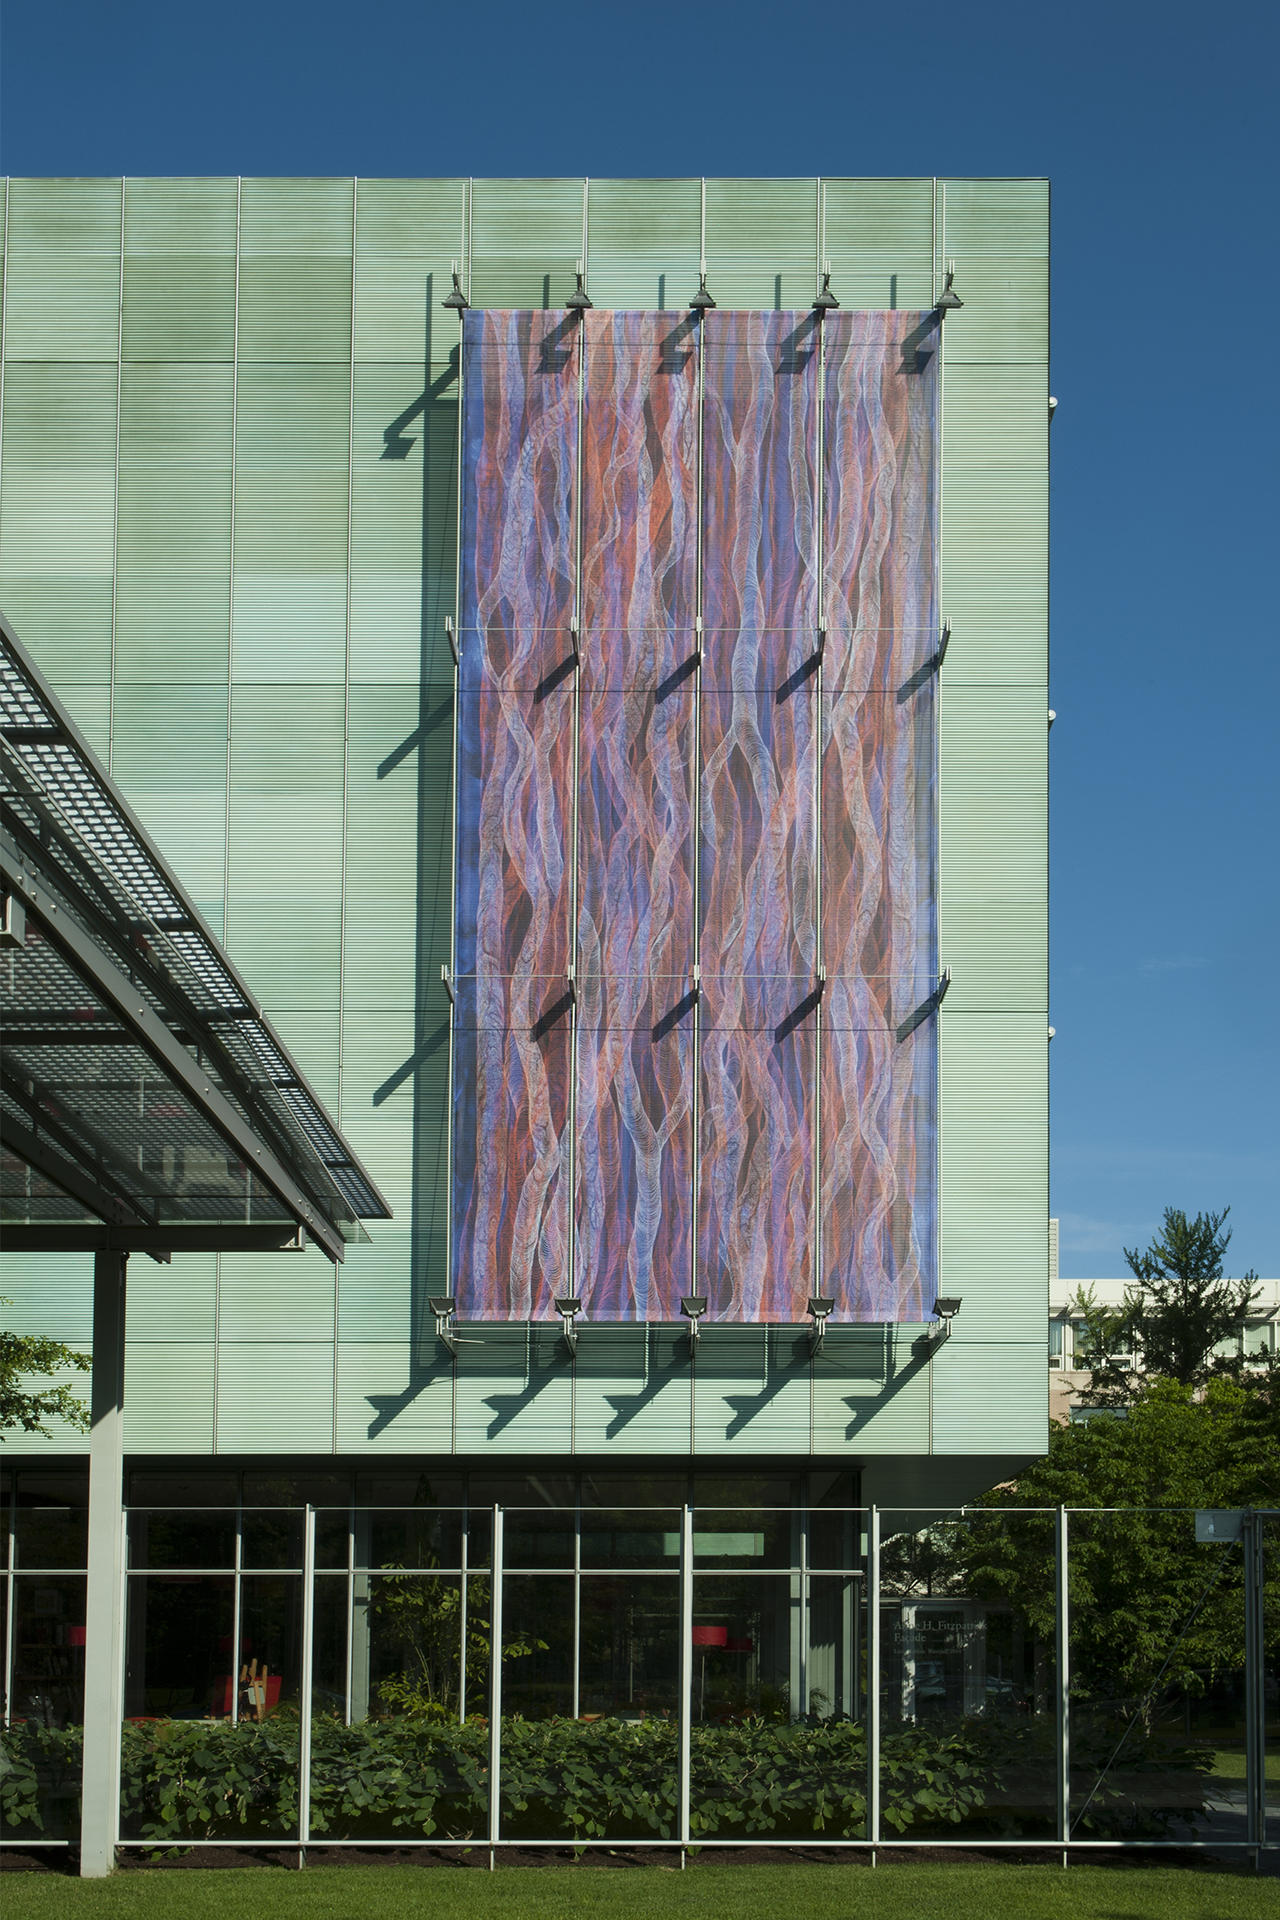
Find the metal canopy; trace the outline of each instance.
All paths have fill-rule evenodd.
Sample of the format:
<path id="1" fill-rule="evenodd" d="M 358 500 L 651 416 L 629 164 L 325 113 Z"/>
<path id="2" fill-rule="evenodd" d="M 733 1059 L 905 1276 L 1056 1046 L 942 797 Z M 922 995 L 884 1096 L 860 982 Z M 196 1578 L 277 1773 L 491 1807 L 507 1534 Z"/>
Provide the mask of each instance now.
<path id="1" fill-rule="evenodd" d="M 389 1217 L 389 1209 L 165 862 L 0 615 L 0 1017 L 0 1217 L 8 1247 L 145 1251 L 299 1245 L 310 1237 L 337 1261 L 347 1240 L 362 1236 L 361 1219 Z"/>

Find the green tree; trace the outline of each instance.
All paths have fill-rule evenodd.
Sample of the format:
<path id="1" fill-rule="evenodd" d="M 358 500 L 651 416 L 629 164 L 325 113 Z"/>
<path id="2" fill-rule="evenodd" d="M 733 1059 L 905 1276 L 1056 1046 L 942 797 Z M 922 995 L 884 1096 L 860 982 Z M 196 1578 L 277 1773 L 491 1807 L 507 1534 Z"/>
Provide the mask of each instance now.
<path id="1" fill-rule="evenodd" d="M 378 1699 L 388 1711 L 441 1719 L 455 1717 L 459 1708 L 461 1646 L 465 1631 L 469 1697 L 487 1707 L 491 1637 L 489 1614 L 490 1590 L 488 1578 L 470 1577 L 467 1616 L 463 1622 L 461 1581 L 456 1577 L 437 1577 L 399 1568 L 377 1576 L 371 1585 L 370 1610 L 395 1648 L 402 1667 L 377 1685 Z M 546 1642 L 527 1633 L 503 1632 L 502 1663 L 546 1648 Z"/>
<path id="2" fill-rule="evenodd" d="M 1223 1227 L 1230 1209 L 1189 1216 L 1172 1206 L 1164 1210 L 1163 1227 L 1144 1250 L 1124 1248 L 1124 1256 L 1135 1281 L 1119 1307 L 1107 1307 L 1088 1289 L 1079 1289 L 1071 1309 L 1081 1327 L 1079 1358 L 1092 1377 L 1086 1400 L 1093 1405 L 1124 1405 L 1133 1399 L 1140 1377 L 1159 1376 L 1200 1387 L 1212 1374 L 1239 1373 L 1242 1356 L 1215 1356 L 1214 1349 L 1244 1322 L 1259 1296 L 1256 1273 L 1249 1271 L 1239 1281 L 1224 1277 L 1224 1259 L 1232 1234 Z M 1132 1353 L 1137 1359 L 1136 1369 L 1118 1364 L 1117 1356 Z"/>
<path id="3" fill-rule="evenodd" d="M 1232 1548 L 1195 1546 L 1194 1508 L 1270 1506 L 1280 1501 L 1280 1400 L 1268 1380 L 1251 1384 L 1216 1375 L 1203 1388 L 1159 1378 L 1140 1388 L 1129 1409 L 1053 1430 L 1049 1453 L 1022 1472 L 1014 1485 L 992 1492 L 957 1531 L 955 1552 L 973 1596 L 1021 1609 L 1035 1633 L 1050 1639 L 1055 1617 L 1053 1508 L 1119 1510 L 1071 1513 L 1070 1530 L 1073 1688 L 1094 1699 L 1139 1700 L 1156 1685 L 1199 1692 L 1217 1675 L 1238 1669 L 1243 1655 L 1243 1602 L 1240 1553 Z M 1280 1608 L 1268 1605 L 1272 1631 L 1280 1640 Z M 1269 1582 L 1280 1589 L 1280 1568 Z"/>
<path id="4" fill-rule="evenodd" d="M 1143 1250 L 1125 1249 L 1125 1259 L 1137 1281 L 1141 1303 L 1139 1328 L 1145 1371 L 1192 1384 L 1200 1382 L 1211 1365 L 1214 1347 L 1243 1323 L 1259 1296 L 1256 1273 L 1250 1270 L 1239 1281 L 1224 1278 L 1224 1259 L 1232 1234 L 1223 1230 L 1229 1208 L 1216 1213 L 1198 1213 L 1192 1221 L 1179 1209 L 1165 1208 L 1163 1231 Z"/>
<path id="5" fill-rule="evenodd" d="M 91 1369 L 90 1358 L 57 1341 L 43 1337 L 19 1334 L 7 1329 L 0 1329 L 0 1432 L 18 1428 L 32 1434 L 47 1434 L 46 1421 L 60 1417 L 82 1431 L 89 1425 L 87 1410 L 67 1384 L 35 1391 L 25 1384 L 33 1376 L 52 1376 L 68 1368 L 83 1372 Z M 0 1300 L 0 1305 L 11 1305 L 8 1300 Z"/>

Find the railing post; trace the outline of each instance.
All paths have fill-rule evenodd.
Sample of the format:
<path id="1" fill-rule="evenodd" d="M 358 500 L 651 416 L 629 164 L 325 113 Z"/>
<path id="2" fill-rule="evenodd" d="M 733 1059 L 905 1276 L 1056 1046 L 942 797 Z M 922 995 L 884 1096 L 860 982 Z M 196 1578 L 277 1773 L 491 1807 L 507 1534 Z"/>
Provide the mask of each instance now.
<path id="1" fill-rule="evenodd" d="M 875 1860 L 875 1846 L 880 1837 L 880 1712 L 881 1620 L 880 1597 L 880 1519 L 878 1506 L 870 1506 L 867 1517 L 866 1639 L 867 1657 L 866 1691 L 867 1773 L 866 1810 L 867 1838 L 872 1844 L 872 1859 Z"/>
<path id="2" fill-rule="evenodd" d="M 691 1734 L 693 1679 L 693 1508 L 687 1504 L 682 1509 L 680 1561 L 679 1757 L 678 1764 L 679 1830 L 681 1868 L 685 1867 L 691 1831 Z"/>
<path id="3" fill-rule="evenodd" d="M 492 1525 L 490 1724 L 489 1807 L 489 1865 L 491 1872 L 496 1864 L 496 1848 L 500 1839 L 501 1801 L 502 1660 L 503 1642 L 503 1508 L 495 1503 Z"/>
<path id="4" fill-rule="evenodd" d="M 1070 1723 L 1069 1525 L 1067 1508 L 1060 1505 L 1055 1516 L 1055 1730 L 1057 1813 L 1057 1833 L 1063 1847 L 1061 1862 L 1064 1868 L 1068 1861 L 1067 1845 L 1071 1836 L 1070 1777 L 1071 1728 Z"/>
<path id="5" fill-rule="evenodd" d="M 299 1866 L 305 1865 L 305 1850 L 309 1840 L 311 1788 L 311 1758 L 313 1703 L 315 1545 L 315 1507 L 308 1501 L 304 1515 L 304 1533 L 300 1688 L 299 1693 Z"/>
<path id="6" fill-rule="evenodd" d="M 1266 1840 L 1265 1721 L 1264 1575 L 1264 1521 L 1258 1513 L 1247 1510 L 1243 1517 L 1244 1593 L 1247 1839 L 1255 1849 L 1255 1867 Z"/>
<path id="7" fill-rule="evenodd" d="M 124 1676 L 124 1575 L 123 1436 L 127 1254 L 99 1250 L 94 1259 L 93 1326 L 86 1617 L 83 1766 L 81 1788 L 80 1876 L 105 1877 L 114 1868 L 119 1826 Z"/>

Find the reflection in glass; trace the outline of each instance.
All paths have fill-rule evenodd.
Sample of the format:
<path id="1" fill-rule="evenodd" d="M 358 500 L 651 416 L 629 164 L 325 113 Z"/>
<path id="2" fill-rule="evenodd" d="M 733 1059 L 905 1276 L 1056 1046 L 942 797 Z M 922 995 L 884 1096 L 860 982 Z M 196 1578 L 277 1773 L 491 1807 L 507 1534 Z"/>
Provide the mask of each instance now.
<path id="1" fill-rule="evenodd" d="M 301 1663 L 301 1580 L 291 1576 L 246 1575 L 242 1580 L 240 1620 L 241 1652 L 238 1679 L 238 1717 L 249 1717 L 262 1721 L 281 1707 L 297 1708 Z"/>
<path id="2" fill-rule="evenodd" d="M 351 1716 L 348 1680 L 349 1610 L 349 1582 L 343 1574 L 319 1574 L 315 1580 L 313 1619 L 312 1710 L 314 1715 L 327 1715 L 346 1722 Z"/>
<path id="3" fill-rule="evenodd" d="M 459 1509 L 412 1508 L 396 1510 L 357 1511 L 355 1518 L 355 1563 L 359 1568 L 456 1569 L 462 1565 L 462 1536 L 463 1512 Z"/>
<path id="4" fill-rule="evenodd" d="M 84 1576 L 38 1575 L 12 1579 L 14 1613 L 11 1688 L 11 1716 L 47 1727 L 75 1726 L 82 1719 L 86 1625 Z"/>
<path id="5" fill-rule="evenodd" d="M 695 1577 L 693 1626 L 694 1672 L 694 1722 L 729 1722 L 751 1717 L 780 1723 L 808 1710 L 798 1698 L 799 1656 L 799 1598 L 793 1598 L 793 1580 L 786 1576 L 701 1576 Z"/>
<path id="6" fill-rule="evenodd" d="M 808 1566 L 818 1570 L 852 1570 L 861 1564 L 865 1516 L 849 1511 L 827 1511 L 812 1508 L 808 1521 Z"/>
<path id="7" fill-rule="evenodd" d="M 439 1720 L 458 1717 L 461 1698 L 462 1583 L 459 1577 L 399 1572 L 372 1574 L 355 1582 L 355 1612 L 352 1671 L 352 1719 L 404 1713 Z"/>
<path id="8" fill-rule="evenodd" d="M 799 1516 L 791 1512 L 756 1508 L 743 1509 L 699 1506 L 694 1514 L 694 1562 L 696 1567 L 784 1568 L 799 1560 Z"/>
<path id="9" fill-rule="evenodd" d="M 529 1720 L 573 1713 L 574 1585 L 572 1578 L 508 1575 L 504 1581 L 502 1703 L 504 1716 L 517 1715 Z"/>
<path id="10" fill-rule="evenodd" d="M 883 1515 L 881 1566 L 881 1792 L 886 1822 L 922 1839 L 931 1834 L 997 1833 L 1049 1839 L 1056 1829 L 1056 1778 L 1053 1661 L 1055 1550 L 1054 1516 L 1047 1512 L 1016 1515 L 976 1509 L 964 1518 L 920 1526 L 918 1514 Z"/>
<path id="11" fill-rule="evenodd" d="M 242 1515 L 242 1566 L 255 1569 L 301 1568 L 303 1557 L 303 1514 L 299 1511 L 277 1510 L 258 1510 L 245 1508 Z"/>
<path id="12" fill-rule="evenodd" d="M 1244 1631 L 1244 1559 L 1241 1541 L 1197 1541 L 1193 1510 L 1071 1513 L 1069 1554 L 1072 1703 L 1071 1816 L 1073 1837 L 1191 1839 L 1213 1832 L 1232 1839 L 1245 1839 L 1243 1780 L 1245 1744 Z"/>
<path id="13" fill-rule="evenodd" d="M 584 1509 L 599 1508 L 631 1509 L 653 1507 L 680 1507 L 687 1495 L 687 1474 L 670 1472 L 653 1474 L 597 1472 L 584 1470 L 581 1475 L 581 1499 Z"/>
<path id="14" fill-rule="evenodd" d="M 679 1567 L 681 1514 L 677 1508 L 642 1511 L 599 1509 L 584 1511 L 582 1518 L 581 1565 L 585 1568 L 613 1569 Z"/>
<path id="15" fill-rule="evenodd" d="M 76 1839 L 79 1827 L 80 1758 L 78 1729 L 83 1715 L 85 1623 L 85 1581 L 83 1576 L 37 1575 L 12 1579 L 12 1667 L 4 1747 L 25 1775 L 29 1769 L 35 1780 L 35 1818 L 14 1823 L 10 1814 L 5 1820 L 4 1838 Z M 69 1743 L 58 1739 L 56 1729 L 76 1728 Z M 5 1608 L 0 1605 L 0 1652 L 4 1647 Z"/>
<path id="16" fill-rule="evenodd" d="M 347 1508 L 319 1508 L 315 1514 L 315 1565 L 320 1568 L 347 1569 L 351 1550 L 351 1510 Z"/>
<path id="17" fill-rule="evenodd" d="M 186 1839 L 234 1830 L 242 1838 L 279 1838 L 296 1833 L 300 1752 L 298 1702 L 302 1583 L 298 1575 L 244 1575 L 238 1586 L 231 1574 L 151 1573 L 129 1576 L 126 1627 L 126 1715 L 122 1752 L 122 1832 L 125 1838 L 144 1838 L 162 1828 Z M 202 1794 L 189 1792 L 194 1781 L 203 1783 Z"/>
<path id="18" fill-rule="evenodd" d="M 133 1510 L 128 1517 L 129 1566 L 136 1568 L 212 1569 L 233 1569 L 236 1562 L 236 1514 L 234 1509 L 156 1510 Z"/>
<path id="19" fill-rule="evenodd" d="M 238 1475 L 233 1472 L 210 1472 L 197 1469 L 189 1472 L 158 1472 L 136 1468 L 128 1476 L 128 1499 L 131 1506 L 165 1508 L 215 1507 L 234 1508 L 238 1498 Z"/>
<path id="20" fill-rule="evenodd" d="M 20 1568 L 85 1568 L 87 1550 L 87 1472 L 35 1473 L 24 1471 L 17 1473 L 13 1516 L 15 1564 Z"/>
<path id="21" fill-rule="evenodd" d="M 586 1576 L 581 1583 L 579 1710 L 583 1718 L 607 1716 L 636 1721 L 654 1716 L 669 1717 L 678 1711 L 679 1667 L 679 1581 L 668 1576 L 627 1579 L 604 1576 Z"/>
<path id="22" fill-rule="evenodd" d="M 125 1704 L 126 1719 L 228 1717 L 233 1710 L 238 1651 L 233 1644 L 234 1580 L 231 1575 L 156 1574 L 130 1576 L 128 1583 Z"/>
<path id="23" fill-rule="evenodd" d="M 534 1569 L 545 1567 L 571 1568 L 574 1563 L 575 1515 L 573 1510 L 527 1510 L 508 1508 L 504 1517 L 504 1562 L 508 1567 Z"/>

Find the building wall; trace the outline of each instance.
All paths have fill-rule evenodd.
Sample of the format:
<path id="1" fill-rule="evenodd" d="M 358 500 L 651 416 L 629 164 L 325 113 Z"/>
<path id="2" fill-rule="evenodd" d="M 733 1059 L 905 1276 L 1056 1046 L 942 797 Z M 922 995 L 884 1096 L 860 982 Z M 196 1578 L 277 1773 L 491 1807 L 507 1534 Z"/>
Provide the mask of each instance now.
<path id="1" fill-rule="evenodd" d="M 5 196 L 0 601 L 225 941 L 396 1211 L 335 1276 L 318 1254 L 130 1263 L 129 1443 L 137 1451 L 772 1450 L 881 1456 L 1030 1454 L 1044 1446 L 1047 1253 L 1046 719 L 1047 523 L 1047 184 L 1032 180 L 567 181 L 10 181 Z M 424 1300 L 445 1285 L 447 1010 L 438 973 L 449 952 L 452 668 L 442 620 L 454 604 L 457 322 L 439 307 L 456 259 L 478 306 L 558 305 L 581 257 L 596 306 L 682 307 L 696 285 L 700 252 L 719 306 L 805 306 L 824 257 L 845 307 L 929 307 L 953 258 L 964 307 L 944 327 L 941 608 L 953 627 L 940 704 L 940 957 L 953 981 L 940 1016 L 941 1290 L 965 1299 L 952 1340 L 922 1363 L 909 1328 L 834 1332 L 813 1364 L 784 1330 L 712 1330 L 691 1373 L 680 1336 L 658 1330 L 590 1329 L 572 1370 L 553 1330 L 492 1328 L 455 1360 L 435 1344 Z M 21 1324 L 86 1343 L 89 1289 L 83 1262 L 9 1260 L 4 1284 Z"/>

